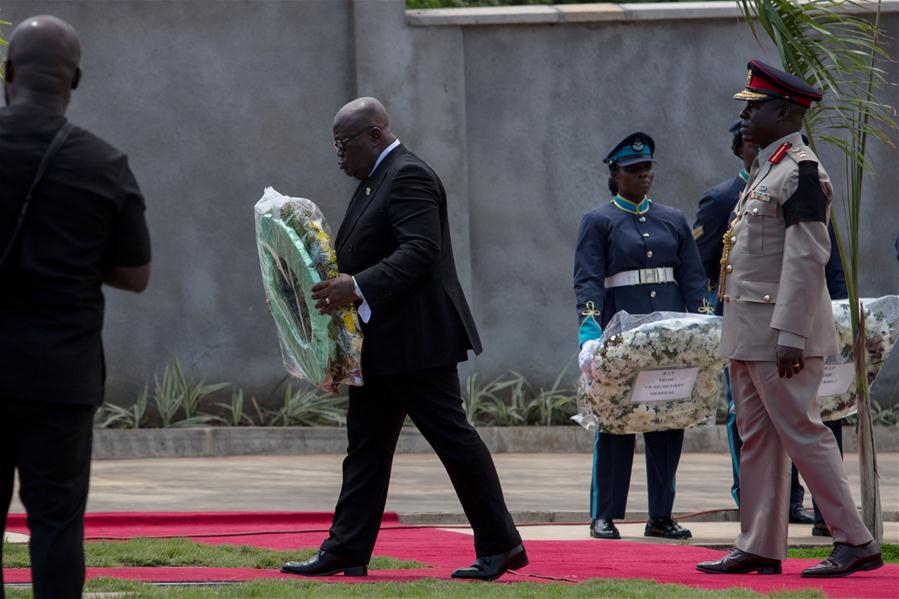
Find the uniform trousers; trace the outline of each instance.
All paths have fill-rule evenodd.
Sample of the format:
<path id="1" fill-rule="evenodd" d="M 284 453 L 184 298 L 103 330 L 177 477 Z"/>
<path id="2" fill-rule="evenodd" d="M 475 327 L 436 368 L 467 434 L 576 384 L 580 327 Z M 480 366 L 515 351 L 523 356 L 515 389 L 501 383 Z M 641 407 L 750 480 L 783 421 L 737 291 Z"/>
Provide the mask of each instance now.
<path id="1" fill-rule="evenodd" d="M 592 519 L 623 519 L 625 515 L 635 447 L 635 434 L 619 435 L 598 431 L 595 440 L 590 505 Z M 648 494 L 649 516 L 655 518 L 671 516 L 675 495 L 675 478 L 683 444 L 684 430 L 678 429 L 644 433 Z"/>
<path id="2" fill-rule="evenodd" d="M 835 541 L 859 546 L 873 539 L 859 515 L 851 494 L 848 480 L 834 436 L 822 422 L 816 397 L 823 370 L 823 359 L 806 357 L 804 370 L 790 378 L 779 378 L 776 362 L 730 360 L 730 370 L 738 426 L 743 442 L 740 461 L 741 477 L 741 532 L 734 546 L 742 551 L 771 559 L 785 559 L 787 551 L 790 472 L 790 458 L 805 480 Z"/>
<path id="3" fill-rule="evenodd" d="M 68 599 L 81 597 L 85 574 L 83 543 L 84 531 L 83 523 L 89 484 L 94 406 L 0 401 L 0 534 L 5 529 L 8 511 L 13 492 L 14 472 L 18 471 L 20 483 L 20 498 L 25 508 L 30 535 L 29 549 L 32 568 L 33 594 L 36 599 Z M 4 596 L 0 570 L 0 599 Z"/>
<path id="4" fill-rule="evenodd" d="M 409 417 L 435 451 L 447 471 L 463 509 L 473 529 L 476 555 L 484 556 L 507 552 L 522 543 L 519 534 L 506 507 L 499 479 L 489 451 L 463 412 L 457 368 L 452 365 L 396 375 L 366 377 L 364 387 L 350 387 L 347 420 L 348 450 L 343 465 L 343 482 L 329 536 L 322 545 L 322 549 L 362 564 L 369 561 L 376 539 L 385 507 L 394 452 L 405 418 Z"/>
<path id="5" fill-rule="evenodd" d="M 726 422 L 726 427 L 731 457 L 733 480 L 731 493 L 738 507 L 740 506 L 740 457 L 742 442 L 737 426 L 729 371 L 725 369 L 724 374 L 728 403 L 728 416 Z M 790 505 L 802 505 L 805 493 L 799 479 L 798 471 L 795 466 L 791 464 L 790 495 Z M 843 452 L 842 437 L 843 420 L 834 420 L 823 423 L 830 429 L 834 436 L 841 456 Z M 814 519 L 816 523 L 823 523 L 823 518 L 813 496 Z"/>

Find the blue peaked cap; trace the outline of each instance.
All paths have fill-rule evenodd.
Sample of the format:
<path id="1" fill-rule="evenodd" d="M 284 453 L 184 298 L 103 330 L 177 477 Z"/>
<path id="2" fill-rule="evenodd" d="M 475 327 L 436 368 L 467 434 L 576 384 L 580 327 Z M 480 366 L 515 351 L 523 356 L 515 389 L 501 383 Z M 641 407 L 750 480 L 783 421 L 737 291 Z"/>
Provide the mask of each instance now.
<path id="1" fill-rule="evenodd" d="M 616 164 L 622 166 L 627 166 L 643 162 L 655 162 L 653 155 L 655 147 L 654 140 L 648 135 L 642 132 L 635 132 L 616 144 L 602 161 L 610 165 Z"/>

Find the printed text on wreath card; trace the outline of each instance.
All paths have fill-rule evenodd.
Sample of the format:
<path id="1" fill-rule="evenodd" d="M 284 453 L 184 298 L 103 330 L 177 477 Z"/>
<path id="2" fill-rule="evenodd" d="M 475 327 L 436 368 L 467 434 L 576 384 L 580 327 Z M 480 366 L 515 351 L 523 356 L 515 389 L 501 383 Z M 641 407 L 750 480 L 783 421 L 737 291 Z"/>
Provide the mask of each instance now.
<path id="1" fill-rule="evenodd" d="M 687 399 L 691 397 L 700 367 L 682 368 L 640 371 L 635 382 L 631 399 L 633 403 L 666 401 Z"/>
<path id="2" fill-rule="evenodd" d="M 818 397 L 825 397 L 844 394 L 848 392 L 855 379 L 855 366 L 853 362 L 845 363 L 825 364 L 821 381 L 818 392 Z"/>

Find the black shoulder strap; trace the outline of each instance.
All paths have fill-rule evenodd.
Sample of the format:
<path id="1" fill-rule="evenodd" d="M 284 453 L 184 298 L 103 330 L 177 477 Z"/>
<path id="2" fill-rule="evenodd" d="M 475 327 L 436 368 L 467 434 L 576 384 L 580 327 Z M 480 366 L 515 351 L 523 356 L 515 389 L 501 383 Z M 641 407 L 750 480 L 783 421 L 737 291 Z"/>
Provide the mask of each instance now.
<path id="1" fill-rule="evenodd" d="M 67 120 L 57 133 L 46 150 L 38 166 L 36 174 L 27 192 L 19 212 L 19 216 L 10 239 L 5 248 L 0 256 L 0 268 L 6 262 L 21 234 L 28 208 L 30 204 L 33 192 L 43 177 L 52 159 L 62 146 L 73 129 L 73 125 Z"/>

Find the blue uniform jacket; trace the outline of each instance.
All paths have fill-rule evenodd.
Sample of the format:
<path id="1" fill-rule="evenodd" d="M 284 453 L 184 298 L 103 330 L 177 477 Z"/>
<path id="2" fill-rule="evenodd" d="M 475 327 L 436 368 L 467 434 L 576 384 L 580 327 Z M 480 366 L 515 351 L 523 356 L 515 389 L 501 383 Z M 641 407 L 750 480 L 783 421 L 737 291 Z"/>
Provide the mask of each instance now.
<path id="1" fill-rule="evenodd" d="M 722 256 L 723 242 L 723 237 L 733 217 L 732 213 L 746 182 L 739 176 L 723 182 L 707 190 L 701 197 L 693 230 L 693 235 L 697 245 L 710 288 L 717 287 L 720 273 L 720 261 Z"/>
<path id="2" fill-rule="evenodd" d="M 699 251 L 710 289 L 710 302 L 716 306 L 716 313 L 720 315 L 722 306 L 718 305 L 715 291 L 719 282 L 720 270 L 720 262 L 723 246 L 723 237 L 730 223 L 735 217 L 733 210 L 745 185 L 744 179 L 739 176 L 721 183 L 707 190 L 700 200 L 693 231 L 693 235 Z M 828 229 L 831 241 L 831 254 L 825 270 L 828 291 L 832 299 L 844 299 L 848 297 L 844 273 L 831 222 Z"/>
<path id="3" fill-rule="evenodd" d="M 615 313 L 623 309 L 633 314 L 646 314 L 659 310 L 698 312 L 706 296 L 706 279 L 695 242 L 685 216 L 680 210 L 656 203 L 642 216 L 623 211 L 610 202 L 586 213 L 580 223 L 574 265 L 574 284 L 580 328 L 579 343 L 600 336 L 599 328 L 604 328 Z M 606 277 L 625 271 L 658 267 L 673 267 L 676 283 L 648 284 L 618 287 L 606 289 L 604 283 Z M 594 316 L 585 315 L 589 301 L 598 313 Z M 590 318 L 597 320 L 592 327 Z"/>

